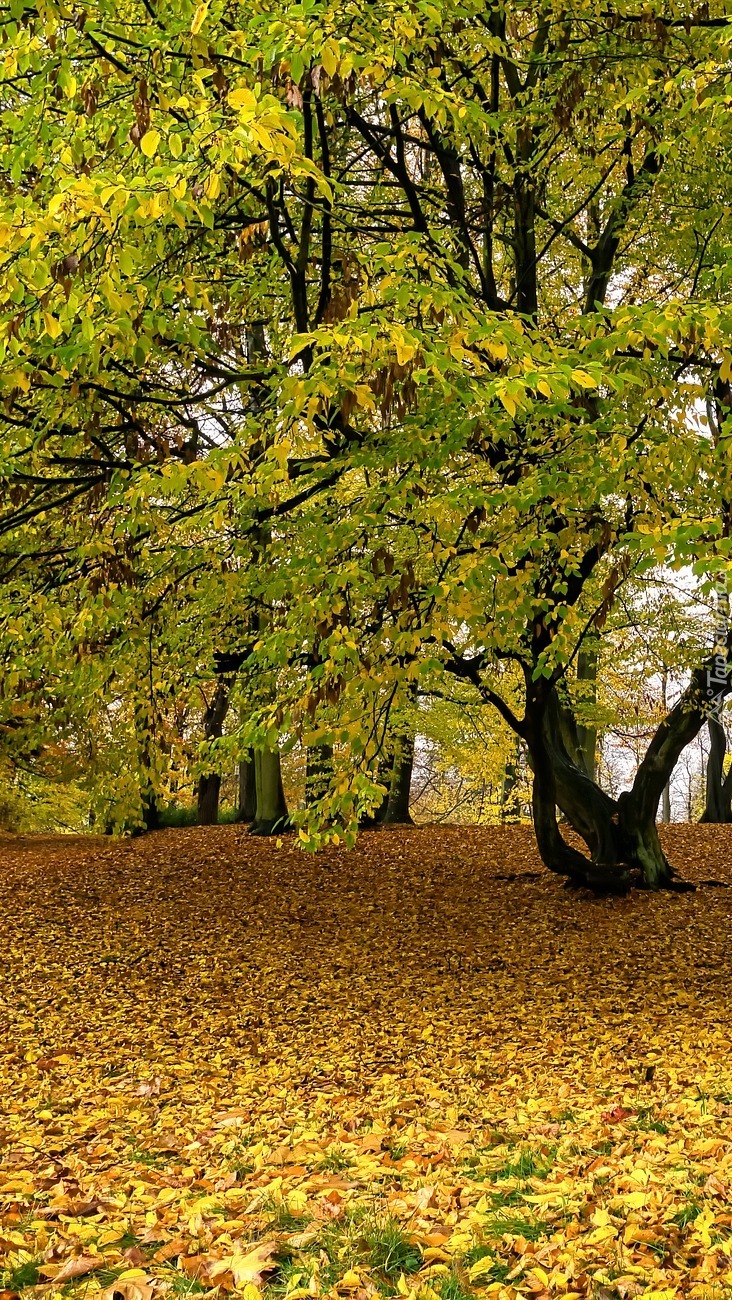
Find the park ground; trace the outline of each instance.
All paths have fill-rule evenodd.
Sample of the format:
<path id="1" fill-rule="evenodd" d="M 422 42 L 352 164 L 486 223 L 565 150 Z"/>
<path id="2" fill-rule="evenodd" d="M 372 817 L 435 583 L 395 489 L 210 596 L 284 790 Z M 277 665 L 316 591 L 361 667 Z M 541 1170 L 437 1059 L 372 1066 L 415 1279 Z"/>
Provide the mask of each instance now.
<path id="1" fill-rule="evenodd" d="M 306 856 L 287 837 L 279 847 L 232 827 L 168 831 L 138 839 L 5 837 L 0 844 L 0 1300 L 33 1295 L 151 1300 L 165 1294 L 300 1300 L 320 1296 L 462 1300 L 468 1296 L 616 1300 L 732 1297 L 732 889 L 705 883 L 697 892 L 598 899 L 569 892 L 539 867 L 529 828 L 422 828 L 364 833 L 357 849 Z M 666 829 L 664 845 L 682 874 L 691 880 L 732 882 L 732 828 L 679 826 Z"/>

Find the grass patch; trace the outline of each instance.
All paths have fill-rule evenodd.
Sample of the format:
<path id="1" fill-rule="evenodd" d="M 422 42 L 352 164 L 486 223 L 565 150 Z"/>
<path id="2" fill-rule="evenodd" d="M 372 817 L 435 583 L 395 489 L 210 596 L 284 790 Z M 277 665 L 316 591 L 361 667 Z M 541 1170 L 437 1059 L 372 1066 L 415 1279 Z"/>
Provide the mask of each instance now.
<path id="1" fill-rule="evenodd" d="M 174 1270 L 166 1276 L 166 1282 L 170 1293 L 183 1297 L 203 1294 L 211 1288 L 197 1279 L 188 1277 L 178 1270 Z"/>
<path id="2" fill-rule="evenodd" d="M 544 1234 L 544 1226 L 535 1220 L 519 1215 L 514 1215 L 503 1213 L 497 1215 L 486 1221 L 483 1227 L 486 1234 L 492 1237 L 499 1238 L 506 1234 L 524 1238 L 528 1241 L 537 1242 Z"/>
<path id="3" fill-rule="evenodd" d="M 275 1228 L 284 1232 L 291 1232 L 303 1230 L 311 1221 L 311 1216 L 304 1213 L 296 1213 L 291 1210 L 286 1202 L 267 1199 L 261 1205 L 262 1214 L 268 1216 L 268 1228 Z"/>
<path id="4" fill-rule="evenodd" d="M 691 1200 L 685 1205 L 672 1217 L 671 1222 L 682 1229 L 694 1222 L 701 1212 L 702 1208 L 696 1200 Z"/>
<path id="5" fill-rule="evenodd" d="M 490 1194 L 491 1209 L 498 1212 L 508 1209 L 523 1203 L 522 1193 L 517 1189 L 513 1189 L 509 1191 L 500 1190 Z"/>
<path id="6" fill-rule="evenodd" d="M 467 1292 L 456 1273 L 451 1273 L 450 1275 L 441 1277 L 434 1287 L 441 1300 L 471 1300 L 471 1293 Z"/>
<path id="7" fill-rule="evenodd" d="M 388 1144 L 387 1149 L 392 1160 L 397 1161 L 402 1159 L 407 1155 L 408 1147 L 406 1143 L 402 1141 L 395 1141 Z"/>
<path id="8" fill-rule="evenodd" d="M 528 1148 L 523 1148 L 515 1159 L 510 1160 L 493 1174 L 495 1181 L 514 1179 L 524 1182 L 533 1177 L 541 1179 L 546 1178 L 551 1169 L 556 1150 L 539 1155 Z"/>
<path id="9" fill-rule="evenodd" d="M 122 1264 L 116 1267 L 98 1270 L 94 1275 L 95 1279 L 103 1289 L 113 1285 L 117 1280 L 122 1272 L 124 1272 L 126 1266 Z"/>
<path id="10" fill-rule="evenodd" d="M 197 808 L 195 804 L 190 805 L 171 805 L 161 810 L 158 825 L 162 828 L 185 828 L 197 825 Z M 238 808 L 231 806 L 219 807 L 218 825 L 236 823 Z"/>
<path id="11" fill-rule="evenodd" d="M 300 1281 L 309 1280 L 309 1276 L 301 1263 L 290 1259 L 284 1259 L 278 1263 L 275 1275 L 268 1284 L 268 1292 L 274 1295 L 283 1295 L 289 1290 L 295 1289 Z"/>
<path id="12" fill-rule="evenodd" d="M 422 1255 L 418 1246 L 412 1242 L 400 1224 L 393 1217 L 382 1220 L 366 1221 L 362 1227 L 363 1242 L 368 1252 L 371 1267 L 388 1279 L 398 1278 L 402 1273 L 409 1274 L 417 1272 L 422 1264 Z"/>
<path id="13" fill-rule="evenodd" d="M 669 1133 L 669 1126 L 660 1120 L 654 1119 L 653 1114 L 653 1107 L 639 1108 L 635 1127 L 637 1131 L 648 1132 L 653 1132 L 662 1135 Z"/>
<path id="14" fill-rule="evenodd" d="M 493 1248 L 484 1243 L 476 1243 L 465 1255 L 463 1261 L 464 1266 L 469 1269 L 482 1260 L 489 1258 L 493 1261 L 490 1268 L 481 1273 L 480 1284 L 485 1285 L 489 1282 L 504 1283 L 512 1269 L 510 1264 L 499 1261 L 494 1258 Z"/>
<path id="15" fill-rule="evenodd" d="M 352 1163 L 352 1159 L 344 1149 L 339 1147 L 335 1147 L 325 1152 L 319 1163 L 319 1167 L 330 1172 L 339 1173 L 348 1169 Z"/>
<path id="16" fill-rule="evenodd" d="M 34 1258 L 29 1258 L 0 1274 L 2 1289 L 10 1291 L 20 1291 L 27 1287 L 36 1286 L 40 1280 L 39 1268 L 41 1261 Z"/>

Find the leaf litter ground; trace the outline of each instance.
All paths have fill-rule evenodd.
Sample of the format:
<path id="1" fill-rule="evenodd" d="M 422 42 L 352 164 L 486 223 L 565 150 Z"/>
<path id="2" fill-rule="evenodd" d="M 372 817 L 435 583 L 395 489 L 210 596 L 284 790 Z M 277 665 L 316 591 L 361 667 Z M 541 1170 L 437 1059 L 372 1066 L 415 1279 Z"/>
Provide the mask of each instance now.
<path id="1" fill-rule="evenodd" d="M 464 1300 L 470 1296 L 671 1300 L 676 1295 L 732 1296 L 732 1064 L 729 1028 L 732 889 L 704 887 L 696 893 L 601 900 L 569 893 L 539 868 L 529 829 L 423 828 L 365 834 L 356 850 L 308 857 L 292 845 L 252 839 L 239 827 L 166 832 L 125 843 L 96 838 L 5 838 L 0 845 L 2 1116 L 0 1123 L 0 1300 L 32 1295 L 154 1300 L 167 1294 L 295 1300 L 323 1296 Z M 732 880 L 732 829 L 671 826 L 666 845 L 687 878 Z"/>

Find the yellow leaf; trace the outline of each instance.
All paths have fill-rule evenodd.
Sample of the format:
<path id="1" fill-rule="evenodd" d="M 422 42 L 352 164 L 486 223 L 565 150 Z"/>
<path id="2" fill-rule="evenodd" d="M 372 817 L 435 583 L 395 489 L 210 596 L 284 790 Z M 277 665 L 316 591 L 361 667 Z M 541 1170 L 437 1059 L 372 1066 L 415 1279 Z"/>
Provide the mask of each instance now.
<path id="1" fill-rule="evenodd" d="M 499 399 L 508 413 L 512 418 L 515 416 L 517 408 L 514 398 L 509 394 L 505 392 L 499 391 L 498 394 Z"/>
<path id="2" fill-rule="evenodd" d="M 647 1197 L 645 1192 L 637 1191 L 622 1196 L 622 1201 L 625 1206 L 636 1209 L 643 1207 L 646 1203 Z"/>
<path id="3" fill-rule="evenodd" d="M 492 1256 L 487 1255 L 477 1261 L 469 1268 L 468 1275 L 471 1282 L 474 1281 L 482 1276 L 491 1272 L 495 1265 L 495 1260 Z"/>
<path id="4" fill-rule="evenodd" d="M 337 44 L 331 39 L 326 42 L 321 52 L 321 62 L 328 76 L 332 78 L 337 69 L 340 55 L 340 50 Z"/>
<path id="5" fill-rule="evenodd" d="M 249 1283 L 257 1285 L 262 1281 L 265 1274 L 272 1271 L 275 1266 L 276 1243 L 271 1241 L 265 1241 L 246 1254 L 233 1256 L 226 1262 L 231 1271 L 236 1287 L 240 1288 Z M 211 1276 L 216 1275 L 212 1269 Z"/>
<path id="6" fill-rule="evenodd" d="M 397 339 L 395 342 L 395 348 L 398 365 L 404 365 L 416 355 L 416 346 L 408 341 Z"/>
<path id="7" fill-rule="evenodd" d="M 221 187 L 221 180 L 218 173 L 212 172 L 207 179 L 205 186 L 205 194 L 208 199 L 213 200 L 219 195 Z"/>
<path id="8" fill-rule="evenodd" d="M 160 133 L 154 129 L 149 129 L 143 136 L 140 142 L 140 148 L 143 154 L 148 158 L 152 158 L 156 152 L 160 141 Z"/>
<path id="9" fill-rule="evenodd" d="M 200 3 L 196 9 L 191 24 L 190 32 L 194 35 L 199 32 L 208 13 L 208 3 Z"/>
<path id="10" fill-rule="evenodd" d="M 338 1284 L 339 1288 L 348 1289 L 352 1289 L 359 1288 L 361 1284 L 361 1279 L 359 1274 L 353 1270 L 348 1270 Z"/>
<path id="11" fill-rule="evenodd" d="M 252 91 L 245 87 L 241 87 L 231 91 L 228 95 L 228 102 L 231 107 L 238 110 L 245 109 L 252 111 L 256 110 L 257 101 L 255 96 Z"/>
<path id="12" fill-rule="evenodd" d="M 44 327 L 46 332 L 52 340 L 58 339 L 62 332 L 62 328 L 60 323 L 51 313 L 45 312 L 43 314 Z"/>

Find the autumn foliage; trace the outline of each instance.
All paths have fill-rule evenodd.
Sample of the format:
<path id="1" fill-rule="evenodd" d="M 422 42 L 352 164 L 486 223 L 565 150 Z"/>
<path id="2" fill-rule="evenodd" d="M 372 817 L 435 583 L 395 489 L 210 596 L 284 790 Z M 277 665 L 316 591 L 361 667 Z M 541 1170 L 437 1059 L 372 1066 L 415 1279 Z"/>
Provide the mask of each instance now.
<path id="1" fill-rule="evenodd" d="M 120 841 L 62 838 L 4 840 L 0 875 L 3 1117 L 0 1129 L 0 1266 L 3 1300 L 32 1295 L 153 1300 L 168 1295 L 242 1296 L 244 1300 L 400 1296 L 423 1300 L 632 1298 L 723 1297 L 732 1284 L 732 1218 L 728 1196 L 732 1151 L 732 1072 L 728 1049 L 730 893 L 718 883 L 681 896 L 643 894 L 622 900 L 573 895 L 540 867 L 529 828 L 382 831 L 363 835 L 357 849 L 304 857 L 289 840 L 279 850 L 233 826 Z M 697 882 L 730 880 L 727 827 L 670 827 L 664 844 Z"/>

